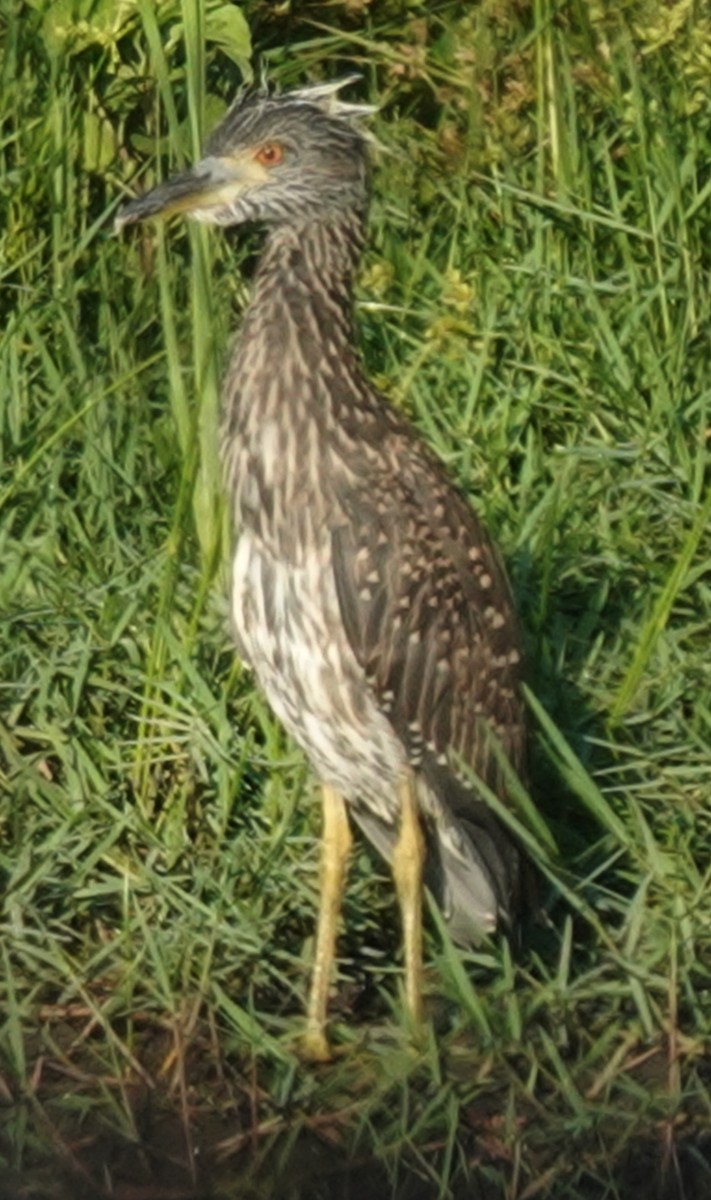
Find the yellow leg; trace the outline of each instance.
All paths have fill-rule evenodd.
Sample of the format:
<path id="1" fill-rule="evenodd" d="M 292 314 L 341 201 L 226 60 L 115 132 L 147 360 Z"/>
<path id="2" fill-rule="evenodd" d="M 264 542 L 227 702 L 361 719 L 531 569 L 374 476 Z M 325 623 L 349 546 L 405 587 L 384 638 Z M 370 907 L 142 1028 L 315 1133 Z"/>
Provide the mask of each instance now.
<path id="1" fill-rule="evenodd" d="M 318 919 L 315 955 L 307 1013 L 307 1028 L 301 1043 L 302 1055 L 312 1061 L 327 1061 L 331 1056 L 326 1030 L 328 996 L 334 961 L 338 921 L 341 905 L 346 864 L 352 842 L 352 837 L 344 801 L 340 794 L 328 785 L 322 785 L 323 821 L 320 906 Z"/>
<path id="2" fill-rule="evenodd" d="M 407 1005 L 413 1024 L 420 1025 L 422 1017 L 422 880 L 425 851 L 425 844 L 419 818 L 414 779 L 408 772 L 399 785 L 401 820 L 399 836 L 393 855 L 393 873 L 400 906 L 403 930 L 405 969 L 405 989 Z"/>

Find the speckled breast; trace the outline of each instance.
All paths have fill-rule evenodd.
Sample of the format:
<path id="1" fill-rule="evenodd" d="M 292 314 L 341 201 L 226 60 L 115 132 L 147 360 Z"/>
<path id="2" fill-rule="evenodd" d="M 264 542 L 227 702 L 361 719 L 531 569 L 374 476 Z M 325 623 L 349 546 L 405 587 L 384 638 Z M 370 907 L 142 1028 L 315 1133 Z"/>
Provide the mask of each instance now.
<path id="1" fill-rule="evenodd" d="M 245 530 L 238 540 L 233 562 L 231 607 L 235 636 L 242 656 L 253 671 L 275 714 L 308 756 L 320 780 L 331 784 L 350 800 L 362 799 L 385 820 L 392 823 L 397 806 L 395 783 L 405 765 L 405 754 L 386 717 L 379 712 L 370 694 L 362 672 L 343 633 L 332 570 L 328 564 L 328 545 L 315 545 L 299 566 L 274 560 L 257 535 Z"/>

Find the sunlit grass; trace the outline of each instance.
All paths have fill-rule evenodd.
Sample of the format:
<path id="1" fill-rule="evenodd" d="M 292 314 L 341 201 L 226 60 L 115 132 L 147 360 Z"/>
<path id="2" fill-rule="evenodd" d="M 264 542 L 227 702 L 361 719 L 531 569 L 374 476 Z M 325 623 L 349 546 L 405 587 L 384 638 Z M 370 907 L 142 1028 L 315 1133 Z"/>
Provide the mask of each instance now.
<path id="1" fill-rule="evenodd" d="M 293 1052 L 308 974 L 317 890 L 317 805 L 307 768 L 232 655 L 224 595 L 225 522 L 214 452 L 219 380 L 230 332 L 243 308 L 255 234 L 232 237 L 179 226 L 114 239 L 111 219 L 122 196 L 191 157 L 236 81 L 243 48 L 237 26 L 221 51 L 215 6 L 183 2 L 172 13 L 139 3 L 116 35 L 60 42 L 38 5 L 5 29 L 0 367 L 0 864 L 3 880 L 0 1052 L 2 1185 L 45 1196 L 75 1195 L 82 1169 L 105 1190 L 132 1177 L 165 1184 L 171 1155 L 184 1187 L 204 1170 L 221 1195 L 307 1197 L 357 1195 L 615 1198 L 707 1195 L 711 997 L 711 658 L 709 500 L 709 116 L 695 101 L 703 22 L 664 42 L 665 5 L 642 25 L 582 15 L 568 28 L 545 0 L 523 17 L 519 8 L 442 4 L 423 33 L 383 3 L 322 29 L 245 7 L 258 46 L 283 84 L 362 66 L 361 92 L 382 101 L 371 239 L 357 301 L 363 353 L 381 388 L 409 414 L 495 532 L 508 563 L 528 642 L 537 825 L 522 799 L 515 812 L 541 866 L 540 905 L 515 956 L 504 941 L 463 955 L 432 912 L 428 928 L 429 1039 L 414 1055 L 402 1020 L 396 912 L 385 871 L 360 843 L 353 860 L 333 1015 L 341 1058 L 325 1070 L 304 1071 Z"/>

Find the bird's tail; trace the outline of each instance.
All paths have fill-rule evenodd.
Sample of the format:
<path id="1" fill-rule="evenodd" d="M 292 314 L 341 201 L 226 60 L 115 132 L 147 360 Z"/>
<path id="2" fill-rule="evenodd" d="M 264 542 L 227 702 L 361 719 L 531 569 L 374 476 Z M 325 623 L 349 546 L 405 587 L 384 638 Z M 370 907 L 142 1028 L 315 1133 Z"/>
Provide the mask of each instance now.
<path id="1" fill-rule="evenodd" d="M 434 763 L 425 765 L 416 778 L 426 841 L 425 883 L 443 913 L 452 939 L 462 946 L 476 945 L 484 935 L 501 928 L 513 931 L 519 914 L 522 865 L 520 849 L 484 802 L 478 798 L 445 767 Z M 350 809 L 364 833 L 386 860 L 391 861 L 397 834 L 397 827 L 383 822 L 369 809 L 355 805 Z"/>
<path id="2" fill-rule="evenodd" d="M 431 808 L 423 802 L 428 852 L 424 879 L 442 911 L 453 941 L 465 946 L 477 944 L 483 934 L 501 928 L 513 930 L 519 913 L 521 884 L 521 855 L 517 845 L 487 805 L 453 775 L 449 769 L 434 764 L 424 768 L 420 784 L 429 792 Z"/>

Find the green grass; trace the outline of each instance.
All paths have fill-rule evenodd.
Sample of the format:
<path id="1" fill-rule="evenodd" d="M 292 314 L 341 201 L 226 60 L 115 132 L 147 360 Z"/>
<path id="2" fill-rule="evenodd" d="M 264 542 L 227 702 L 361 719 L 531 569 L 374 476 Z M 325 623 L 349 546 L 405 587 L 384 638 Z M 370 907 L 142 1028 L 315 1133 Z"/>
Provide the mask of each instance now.
<path id="1" fill-rule="evenodd" d="M 292 1053 L 308 977 L 316 899 L 318 813 L 312 779 L 231 652 L 224 594 L 225 521 L 214 454 L 220 373 L 259 236 L 174 227 L 111 238 L 111 217 L 122 196 L 190 158 L 248 66 L 251 48 L 237 9 L 189 0 L 129 5 L 37 2 L 3 9 L 0 396 L 0 863 L 3 882 L 0 971 L 0 1197 L 169 1195 L 310 1198 L 355 1196 L 620 1199 L 711 1195 L 711 539 L 709 535 L 711 119 L 707 96 L 711 22 L 683 4 L 534 4 L 367 5 L 243 7 L 261 65 L 283 84 L 361 70 L 360 95 L 381 102 L 372 232 L 358 297 L 363 353 L 380 386 L 408 412 L 495 532 L 508 563 L 528 643 L 537 824 L 516 809 L 541 868 L 541 915 L 527 926 L 520 955 L 499 941 L 467 955 L 454 950 L 432 912 L 427 945 L 432 1028 L 419 1054 L 409 1046 L 401 1010 L 397 920 L 387 875 L 362 844 L 354 855 L 333 1007 L 335 1040 L 347 1051 L 329 1068 L 305 1070 Z"/>

